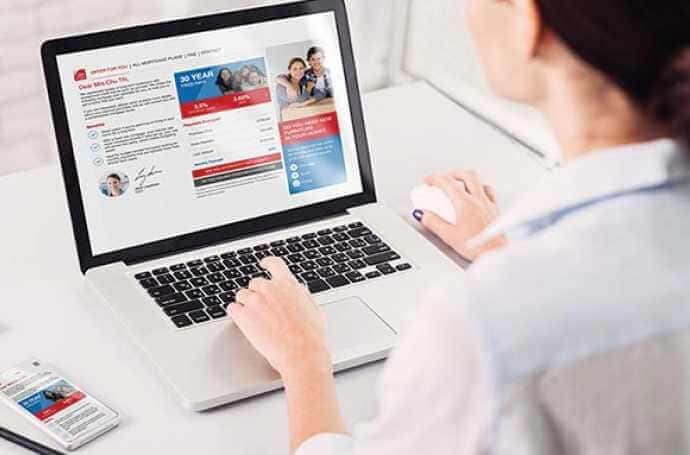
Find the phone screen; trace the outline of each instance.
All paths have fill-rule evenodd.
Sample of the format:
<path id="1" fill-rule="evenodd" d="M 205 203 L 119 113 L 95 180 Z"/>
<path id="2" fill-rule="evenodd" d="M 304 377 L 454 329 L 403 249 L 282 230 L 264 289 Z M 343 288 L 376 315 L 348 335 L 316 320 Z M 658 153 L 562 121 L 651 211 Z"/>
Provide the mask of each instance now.
<path id="1" fill-rule="evenodd" d="M 55 371 L 51 366 L 33 360 L 0 373 L 0 395 L 19 411 L 39 425 L 64 446 L 70 448 L 80 445 L 113 426 L 118 420 L 118 414 L 81 390 Z"/>

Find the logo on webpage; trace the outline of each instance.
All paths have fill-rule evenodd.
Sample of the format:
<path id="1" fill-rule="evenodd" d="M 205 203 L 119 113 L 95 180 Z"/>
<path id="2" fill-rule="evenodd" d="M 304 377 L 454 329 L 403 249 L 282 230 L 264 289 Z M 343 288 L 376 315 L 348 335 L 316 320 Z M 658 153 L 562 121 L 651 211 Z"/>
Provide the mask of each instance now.
<path id="1" fill-rule="evenodd" d="M 87 76 L 86 69 L 81 68 L 74 71 L 74 81 L 82 81 L 87 79 Z"/>

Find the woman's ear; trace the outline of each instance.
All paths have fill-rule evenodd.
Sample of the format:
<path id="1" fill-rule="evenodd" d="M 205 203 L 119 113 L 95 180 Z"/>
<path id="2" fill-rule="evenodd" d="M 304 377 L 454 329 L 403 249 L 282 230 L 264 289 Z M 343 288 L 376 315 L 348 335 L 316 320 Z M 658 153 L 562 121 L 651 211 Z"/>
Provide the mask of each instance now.
<path id="1" fill-rule="evenodd" d="M 520 56 L 526 60 L 530 60 L 537 56 L 545 36 L 545 32 L 539 8 L 536 0 L 511 0 L 514 4 L 517 21 L 515 31 L 517 35 L 515 38 Z"/>

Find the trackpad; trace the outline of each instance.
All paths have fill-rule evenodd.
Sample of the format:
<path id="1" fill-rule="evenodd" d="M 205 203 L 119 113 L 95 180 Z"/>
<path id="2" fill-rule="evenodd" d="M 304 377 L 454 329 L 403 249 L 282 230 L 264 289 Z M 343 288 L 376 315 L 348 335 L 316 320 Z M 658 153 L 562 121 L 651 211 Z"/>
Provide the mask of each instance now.
<path id="1" fill-rule="evenodd" d="M 352 357 L 373 354 L 392 347 L 395 341 L 396 335 L 393 329 L 389 326 L 359 298 L 354 297 L 325 304 L 320 306 L 326 317 L 327 342 L 334 362 L 344 361 Z"/>

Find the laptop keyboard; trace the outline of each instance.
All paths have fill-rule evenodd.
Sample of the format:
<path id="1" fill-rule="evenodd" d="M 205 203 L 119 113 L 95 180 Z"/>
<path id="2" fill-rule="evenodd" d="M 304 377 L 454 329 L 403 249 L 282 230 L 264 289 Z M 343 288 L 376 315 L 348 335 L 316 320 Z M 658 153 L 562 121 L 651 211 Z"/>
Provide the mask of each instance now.
<path id="1" fill-rule="evenodd" d="M 227 307 L 234 302 L 236 293 L 247 286 L 252 278 L 261 277 L 270 278 L 268 272 L 261 268 L 258 261 L 270 255 L 283 258 L 298 281 L 307 286 L 313 294 L 358 283 L 411 269 L 413 265 L 404 261 L 401 256 L 361 222 L 348 224 L 224 253 L 139 273 L 134 276 L 178 329 L 227 317 Z"/>

